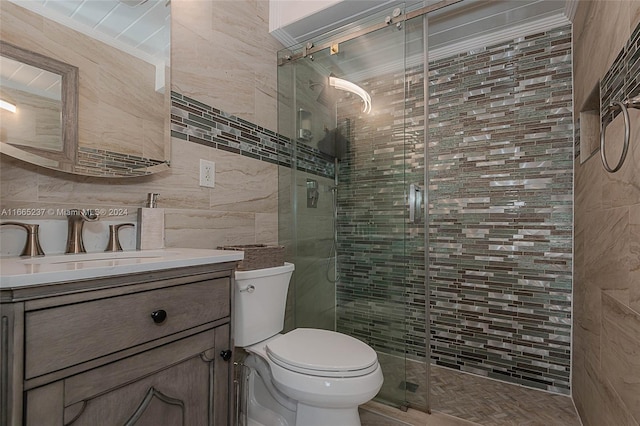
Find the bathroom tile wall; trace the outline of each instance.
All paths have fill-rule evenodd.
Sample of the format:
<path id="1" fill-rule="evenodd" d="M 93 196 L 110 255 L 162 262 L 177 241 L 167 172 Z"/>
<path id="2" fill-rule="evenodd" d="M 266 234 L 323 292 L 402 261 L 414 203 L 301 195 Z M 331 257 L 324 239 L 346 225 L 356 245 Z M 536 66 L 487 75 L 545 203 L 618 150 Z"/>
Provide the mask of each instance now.
<path id="1" fill-rule="evenodd" d="M 349 119 L 348 154 L 338 163 L 338 265 L 341 279 L 337 285 L 337 330 L 363 339 L 380 352 L 422 361 L 426 359 L 425 295 L 424 224 L 408 224 L 406 193 L 410 183 L 424 185 L 424 91 L 422 66 L 376 77 L 358 83 L 372 96 L 373 112 L 369 115 L 362 113 L 362 102 L 357 98 L 351 101 L 347 97 L 338 103 L 338 122 Z"/>
<path id="2" fill-rule="evenodd" d="M 172 136 L 195 143 L 263 161 L 288 167 L 292 167 L 292 140 L 286 137 L 198 101 L 174 92 L 172 96 Z M 332 178 L 334 174 L 334 163 L 324 158 L 318 150 L 312 146 L 302 143 L 297 145 L 296 164 L 296 169 L 328 178 Z"/>
<path id="3" fill-rule="evenodd" d="M 278 206 L 269 205 L 269 209 L 280 208 L 278 219 L 279 229 L 273 229 L 274 223 L 265 224 L 269 232 L 277 232 L 279 244 L 283 244 L 288 251 L 286 258 L 295 263 L 296 271 L 290 286 L 286 328 L 307 327 L 334 329 L 334 315 L 335 306 L 334 285 L 327 278 L 333 267 L 327 264 L 333 238 L 332 215 L 332 194 L 329 188 L 333 181 L 335 164 L 310 144 L 298 142 L 296 146 L 295 165 L 296 175 L 291 174 L 293 141 L 289 138 L 180 94 L 173 92 L 172 123 L 172 135 L 177 138 L 230 153 L 278 165 Z M 319 196 L 317 206 L 313 208 L 307 206 L 307 180 L 313 180 L 318 183 Z M 201 220 L 200 225 L 192 231 L 181 230 L 193 235 L 215 232 L 217 219 L 209 221 Z M 233 209 L 236 202 L 231 194 L 225 194 L 226 204 L 216 205 L 216 209 Z M 291 190 L 296 192 L 296 209 L 291 210 Z M 297 215 L 296 219 L 295 241 L 292 235 L 293 214 Z M 230 237 L 236 232 L 239 237 L 249 230 L 230 230 Z M 263 241 L 263 234 L 256 234 L 258 242 Z M 274 183 L 266 180 L 259 185 Z M 317 143 L 317 136 L 313 141 Z"/>
<path id="4" fill-rule="evenodd" d="M 439 365 L 555 392 L 569 393 L 571 316 L 573 140 L 571 70 L 571 29 L 567 27 L 521 38 L 430 63 L 429 208 L 429 282 L 431 293 L 432 360 Z M 424 114 L 423 70 L 410 68 L 407 73 L 369 80 L 362 85 L 371 91 L 376 105 L 385 105 L 371 117 L 353 116 L 349 160 L 341 162 L 338 174 L 345 187 L 340 192 L 339 262 L 342 279 L 337 288 L 337 329 L 360 336 L 381 351 L 420 360 L 425 358 L 423 237 L 419 226 L 406 227 L 406 184 L 422 182 Z M 392 105 L 404 106 L 407 112 L 395 109 Z M 407 328 L 393 326 L 399 322 Z"/>
<path id="5" fill-rule="evenodd" d="M 166 241 L 168 246 L 211 248 L 224 244 L 277 243 L 278 168 L 276 164 L 205 145 L 184 140 L 179 135 L 171 139 L 172 157 L 170 170 L 159 174 L 129 179 L 107 179 L 76 176 L 39 168 L 3 155 L 0 161 L 0 207 L 5 208 L 32 207 L 92 207 L 128 209 L 129 215 L 109 218 L 126 222 L 135 220 L 135 209 L 144 205 L 147 192 L 160 192 L 158 205 L 166 209 Z M 268 34 L 268 3 L 261 1 L 224 1 L 172 0 L 172 87 L 176 93 L 215 108 L 223 114 L 232 115 L 268 132 L 277 131 L 276 112 L 276 52 L 283 47 Z M 198 187 L 199 158 L 216 162 L 216 187 L 212 189 Z M 54 216 L 50 219 L 61 219 L 61 226 L 66 226 L 65 217 Z M 27 219 L 24 217 L 4 216 L 0 219 Z M 3 255 L 13 249 L 2 247 Z"/>
<path id="6" fill-rule="evenodd" d="M 432 358 L 439 365 L 555 392 L 569 393 L 571 329 L 573 150 L 571 47 L 571 27 L 564 27 L 498 44 L 430 64 L 430 164 L 429 169 L 430 269 L 429 273 L 432 309 Z"/>
<path id="7" fill-rule="evenodd" d="M 640 220 L 640 110 L 630 110 L 631 126 L 631 142 L 626 162 L 618 172 L 610 174 L 605 171 L 597 151 L 591 157 L 575 158 L 575 231 L 574 318 L 572 373 L 572 394 L 584 425 L 640 425 L 640 364 Z M 577 117 L 591 92 L 600 87 L 603 106 L 610 101 L 640 94 L 637 86 L 640 27 L 640 3 L 632 0 L 622 1 L 592 1 L 579 3 L 574 21 L 574 45 L 575 113 Z M 618 161 L 624 130 L 622 116 L 618 115 L 606 128 L 607 156 L 611 165 Z M 593 134 L 591 140 L 581 141 L 582 146 L 599 147 L 599 134 Z"/>

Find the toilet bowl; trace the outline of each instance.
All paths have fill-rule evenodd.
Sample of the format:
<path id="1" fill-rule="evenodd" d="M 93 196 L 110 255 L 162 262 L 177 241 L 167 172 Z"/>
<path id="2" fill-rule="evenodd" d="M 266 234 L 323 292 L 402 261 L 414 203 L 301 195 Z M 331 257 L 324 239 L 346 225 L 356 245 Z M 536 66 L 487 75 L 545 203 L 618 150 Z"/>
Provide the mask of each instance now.
<path id="1" fill-rule="evenodd" d="M 358 406 L 372 399 L 382 387 L 383 375 L 374 350 L 363 342 L 350 336 L 327 330 L 301 328 L 282 334 L 287 290 L 295 265 L 287 263 L 283 266 L 251 271 L 237 271 L 234 320 L 234 334 L 236 346 L 244 348 L 250 355 L 244 363 L 250 370 L 248 411 L 249 425 L 276 426 L 360 426 Z"/>

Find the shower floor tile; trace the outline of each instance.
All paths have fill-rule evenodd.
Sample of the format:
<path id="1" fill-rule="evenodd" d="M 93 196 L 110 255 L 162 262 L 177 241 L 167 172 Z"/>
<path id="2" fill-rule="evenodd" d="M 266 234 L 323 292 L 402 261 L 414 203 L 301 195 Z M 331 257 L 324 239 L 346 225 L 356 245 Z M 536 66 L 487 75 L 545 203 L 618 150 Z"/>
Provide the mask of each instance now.
<path id="1" fill-rule="evenodd" d="M 559 395 L 497 381 L 432 365 L 432 378 L 431 397 L 432 415 L 410 409 L 406 412 L 373 401 L 360 407 L 362 426 L 478 426 L 580 426 L 581 424 L 570 396 Z"/>
<path id="2" fill-rule="evenodd" d="M 569 396 L 554 394 L 485 378 L 440 367 L 432 366 L 431 401 L 432 410 L 488 426 L 515 425 L 538 426 L 581 426 L 572 400 Z"/>

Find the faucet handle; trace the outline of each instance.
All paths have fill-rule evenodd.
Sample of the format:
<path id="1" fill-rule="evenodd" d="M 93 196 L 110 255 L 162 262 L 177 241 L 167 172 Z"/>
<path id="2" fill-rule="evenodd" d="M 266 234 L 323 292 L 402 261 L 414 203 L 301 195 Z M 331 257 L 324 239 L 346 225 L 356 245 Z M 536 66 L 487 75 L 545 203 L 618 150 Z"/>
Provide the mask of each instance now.
<path id="1" fill-rule="evenodd" d="M 105 252 L 110 252 L 123 251 L 123 250 L 119 241 L 119 232 L 120 228 L 127 226 L 134 226 L 134 223 L 121 223 L 123 224 L 109 225 L 109 240 Z"/>
<path id="2" fill-rule="evenodd" d="M 97 210 L 93 209 L 69 209 L 67 215 L 68 218 L 72 218 L 79 217 L 86 221 L 92 222 L 99 220 L 99 214 Z"/>
<path id="3" fill-rule="evenodd" d="M 30 224 L 19 222 L 2 222 L 0 226 L 9 225 L 19 226 L 25 229 L 27 233 L 27 237 L 26 241 L 25 246 L 20 256 L 25 257 L 45 256 L 45 254 L 42 249 L 39 242 L 39 224 Z"/>

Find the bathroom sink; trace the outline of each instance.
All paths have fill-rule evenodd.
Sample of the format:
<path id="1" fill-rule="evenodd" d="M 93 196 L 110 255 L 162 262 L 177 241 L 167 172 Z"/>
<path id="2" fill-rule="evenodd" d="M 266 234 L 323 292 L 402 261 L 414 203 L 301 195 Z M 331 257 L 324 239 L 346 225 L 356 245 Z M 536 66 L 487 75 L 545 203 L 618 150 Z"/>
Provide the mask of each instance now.
<path id="1" fill-rule="evenodd" d="M 80 262 L 84 263 L 88 262 L 109 261 L 131 259 L 142 259 L 157 258 L 165 256 L 169 256 L 174 253 L 170 251 L 152 251 L 113 252 L 105 253 L 92 253 L 61 255 L 55 256 L 20 259 L 23 264 L 55 264 L 76 263 Z"/>
<path id="2" fill-rule="evenodd" d="M 32 258 L 1 258 L 0 263 L 0 289 L 4 289 L 36 285 L 45 285 L 74 280 L 96 278 L 166 269 L 219 263 L 241 261 L 244 257 L 244 252 L 232 250 L 218 250 L 173 248 L 167 249 L 151 250 L 54 255 Z"/>

